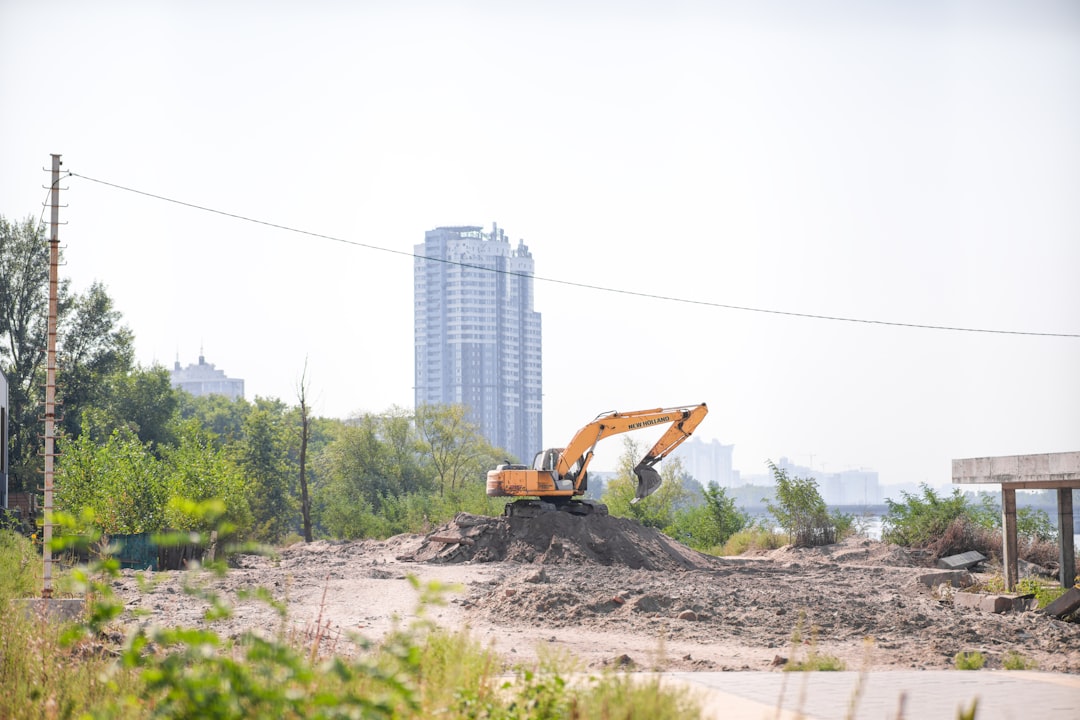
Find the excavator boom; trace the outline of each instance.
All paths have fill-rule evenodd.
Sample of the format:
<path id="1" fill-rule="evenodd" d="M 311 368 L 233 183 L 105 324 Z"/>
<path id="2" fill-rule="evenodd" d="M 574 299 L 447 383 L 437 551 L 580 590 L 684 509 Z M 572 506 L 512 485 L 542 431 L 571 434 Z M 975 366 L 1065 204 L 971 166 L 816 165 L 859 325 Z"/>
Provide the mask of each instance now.
<path id="1" fill-rule="evenodd" d="M 634 469 L 638 482 L 634 503 L 654 492 L 663 481 L 654 466 L 688 438 L 708 412 L 706 404 L 601 414 L 595 420 L 578 430 L 565 448 L 554 448 L 537 453 L 531 468 L 521 465 L 504 464 L 487 474 L 487 492 L 489 496 L 531 497 L 558 504 L 584 494 L 587 487 L 587 470 L 597 443 L 606 437 L 667 423 L 672 424 Z"/>

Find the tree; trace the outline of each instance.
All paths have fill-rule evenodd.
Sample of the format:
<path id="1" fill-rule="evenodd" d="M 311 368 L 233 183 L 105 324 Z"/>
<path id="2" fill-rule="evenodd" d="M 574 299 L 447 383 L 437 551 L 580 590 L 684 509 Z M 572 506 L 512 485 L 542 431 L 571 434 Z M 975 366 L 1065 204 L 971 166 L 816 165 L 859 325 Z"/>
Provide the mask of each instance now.
<path id="1" fill-rule="evenodd" d="M 31 216 L 19 223 L 12 223 L 0 215 L 0 304 L 0 359 L 3 371 L 9 382 L 9 405 L 12 424 L 10 454 L 10 476 L 13 489 L 33 487 L 31 478 L 41 473 L 41 463 L 38 457 L 39 413 L 38 403 L 43 397 L 43 371 L 45 359 L 49 269 L 48 244 L 44 236 L 44 227 Z"/>
<path id="2" fill-rule="evenodd" d="M 703 550 L 708 550 L 722 546 L 732 535 L 746 527 L 750 519 L 748 514 L 736 508 L 734 498 L 727 496 L 726 491 L 715 483 L 710 483 L 704 490 L 702 504 L 683 510 L 677 511 L 672 525 L 664 531 L 672 537 L 692 547 Z"/>
<path id="3" fill-rule="evenodd" d="M 73 439 L 65 435 L 61 438 L 56 489 L 56 507 L 77 517 L 87 510 L 92 510 L 95 524 L 106 534 L 129 534 L 158 531 L 164 529 L 167 494 L 160 464 L 145 445 L 130 431 L 118 429 L 102 444 L 95 443 L 88 431 Z"/>
<path id="4" fill-rule="evenodd" d="M 801 547 L 809 547 L 830 544 L 837 540 L 836 525 L 830 517 L 826 504 L 817 489 L 817 482 L 812 478 L 790 477 L 787 472 L 769 461 L 768 465 L 774 475 L 776 500 L 766 500 L 766 506 L 777 522 L 787 533 L 792 543 Z"/>
<path id="5" fill-rule="evenodd" d="M 158 366 L 150 369 L 137 368 L 129 372 L 117 372 L 101 380 L 95 393 L 99 398 L 91 405 L 82 407 L 78 414 L 82 421 L 81 432 L 90 432 L 96 441 L 101 442 L 117 429 L 125 428 L 135 433 L 139 439 L 159 455 L 163 448 L 176 442 L 175 428 L 178 421 L 178 392 L 172 388 L 168 373 L 163 367 Z"/>
<path id="6" fill-rule="evenodd" d="M 301 515 L 304 540 L 309 543 L 312 541 L 311 508 L 307 476 L 307 451 L 310 434 L 310 423 L 306 398 L 307 391 L 306 382 L 306 374 L 307 366 L 305 361 L 305 367 L 298 384 L 297 391 L 299 406 L 300 434 L 299 467 L 299 482 L 301 494 Z"/>
<path id="7" fill-rule="evenodd" d="M 42 432 L 39 406 L 44 393 L 48 310 L 49 250 L 43 225 L 30 216 L 15 224 L 0 215 L 0 367 L 9 381 L 9 399 L 12 427 L 10 452 L 11 482 L 13 489 L 30 489 L 41 472 L 39 436 Z M 84 295 L 72 295 L 69 280 L 58 283 L 58 362 L 57 388 L 64 428 L 72 438 L 81 432 L 83 411 L 108 396 L 107 379 L 113 375 L 130 371 L 133 357 L 131 332 L 120 325 L 121 318 L 102 285 L 95 283 Z"/>
<path id="8" fill-rule="evenodd" d="M 249 498 L 250 494 L 244 475 L 227 449 L 217 446 L 197 422 L 189 420 L 178 427 L 178 443 L 165 449 L 162 461 L 164 482 L 169 500 L 184 500 L 197 503 L 219 498 L 225 505 L 225 512 L 221 519 L 233 526 L 235 532 L 245 534 L 252 525 L 252 514 Z M 208 531 L 216 528 L 200 526 L 200 519 L 186 515 L 175 502 L 167 505 L 166 516 L 168 529 Z"/>
<path id="9" fill-rule="evenodd" d="M 255 408 L 246 416 L 243 427 L 244 436 L 236 445 L 239 466 L 247 478 L 252 500 L 251 508 L 253 514 L 255 538 L 271 541 L 281 540 L 292 526 L 296 508 L 291 488 L 289 454 L 290 438 L 284 420 L 285 406 L 278 400 L 256 399 Z"/>
<path id="10" fill-rule="evenodd" d="M 203 396 L 194 396 L 184 390 L 178 390 L 177 395 L 180 420 L 195 419 L 216 443 L 222 446 L 242 438 L 245 419 L 252 409 L 252 405 L 242 397 L 231 399 L 224 395 L 214 394 Z"/>
<path id="11" fill-rule="evenodd" d="M 681 458 L 670 457 L 664 461 L 660 472 L 663 483 L 654 493 L 636 503 L 632 502 L 636 496 L 638 480 L 633 470 L 645 453 L 647 449 L 631 438 L 623 438 L 624 451 L 619 457 L 617 475 L 607 483 L 602 499 L 612 515 L 634 518 L 643 525 L 660 529 L 668 527 L 674 520 L 676 508 L 686 499 L 687 494 L 682 481 L 684 472 Z"/>
<path id="12" fill-rule="evenodd" d="M 133 369 L 133 335 L 129 329 L 121 325 L 121 315 L 115 308 L 103 285 L 94 282 L 85 294 L 70 297 L 62 304 L 59 328 L 57 390 L 63 406 L 64 429 L 74 437 L 81 431 L 83 410 L 92 407 L 102 408 L 113 399 L 117 388 L 112 386 Z"/>
<path id="13" fill-rule="evenodd" d="M 470 480 L 486 479 L 486 472 L 493 467 L 504 453 L 492 447 L 483 437 L 476 426 L 467 420 L 467 409 L 462 404 L 449 405 L 421 405 L 416 410 L 416 429 L 419 436 L 421 449 L 433 469 L 440 496 L 457 489 Z"/>

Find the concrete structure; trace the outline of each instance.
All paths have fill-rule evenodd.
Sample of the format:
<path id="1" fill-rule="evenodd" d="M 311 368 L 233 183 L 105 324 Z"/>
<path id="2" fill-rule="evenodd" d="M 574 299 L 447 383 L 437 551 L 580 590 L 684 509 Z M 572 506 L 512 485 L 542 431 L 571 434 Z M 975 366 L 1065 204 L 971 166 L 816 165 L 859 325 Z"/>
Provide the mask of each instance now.
<path id="1" fill-rule="evenodd" d="M 438 227 L 425 233 L 425 242 L 415 246 L 414 278 L 415 404 L 461 404 L 468 408 L 471 419 L 490 443 L 515 455 L 521 462 L 531 463 L 534 455 L 542 449 L 541 315 L 533 310 L 533 257 L 522 240 L 513 248 L 497 225 L 487 234 L 478 226 Z"/>
<path id="2" fill-rule="evenodd" d="M 1060 578 L 1063 587 L 1071 587 L 1076 579 L 1072 491 L 1080 488 L 1080 452 L 1058 453 L 956 459 L 952 460 L 952 482 L 959 484 L 997 484 L 1001 486 L 1001 496 L 1003 539 L 1003 563 L 1007 588 L 1013 590 L 1018 579 L 1016 509 L 1016 489 L 1057 489 Z"/>
<path id="3" fill-rule="evenodd" d="M 9 439 L 9 425 L 10 421 L 8 383 L 4 374 L 0 371 L 0 508 L 8 508 L 8 489 L 9 459 L 8 455 Z"/>
<path id="4" fill-rule="evenodd" d="M 200 352 L 197 364 L 190 364 L 182 369 L 178 359 L 170 373 L 172 387 L 181 389 L 195 396 L 216 395 L 223 395 L 233 400 L 244 397 L 244 383 L 243 379 L 228 378 L 223 371 L 215 368 L 214 364 L 206 362 L 204 355 Z"/>

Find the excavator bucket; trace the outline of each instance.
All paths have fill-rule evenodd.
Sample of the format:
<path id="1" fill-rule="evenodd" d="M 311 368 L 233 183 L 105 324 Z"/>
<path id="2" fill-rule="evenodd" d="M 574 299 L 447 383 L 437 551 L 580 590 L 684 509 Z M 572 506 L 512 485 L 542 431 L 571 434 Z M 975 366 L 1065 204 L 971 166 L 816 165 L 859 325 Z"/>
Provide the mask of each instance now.
<path id="1" fill-rule="evenodd" d="M 638 479 L 638 483 L 636 492 L 636 496 L 630 503 L 635 504 L 657 490 L 662 483 L 662 479 L 658 471 L 652 466 L 641 462 L 634 468 L 634 472 Z"/>

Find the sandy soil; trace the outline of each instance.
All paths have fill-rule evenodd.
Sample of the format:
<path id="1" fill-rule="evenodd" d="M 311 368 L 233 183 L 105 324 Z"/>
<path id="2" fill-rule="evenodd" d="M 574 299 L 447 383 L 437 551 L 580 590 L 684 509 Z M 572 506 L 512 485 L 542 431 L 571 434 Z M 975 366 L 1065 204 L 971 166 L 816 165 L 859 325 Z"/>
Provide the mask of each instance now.
<path id="1" fill-rule="evenodd" d="M 585 668 L 621 665 L 644 669 L 691 670 L 777 670 L 781 658 L 803 659 L 811 650 L 841 658 L 849 669 L 946 669 L 957 652 L 979 650 L 988 658 L 988 667 L 999 667 L 1003 654 L 1013 650 L 1038 663 L 1038 669 L 1080 673 L 1080 627 L 1030 611 L 995 614 L 956 606 L 950 592 L 932 588 L 917 579 L 931 570 L 917 566 L 903 549 L 860 538 L 817 549 L 784 548 L 758 557 L 715 558 L 698 553 L 657 532 L 619 518 L 551 513 L 552 518 L 529 520 L 464 516 L 426 536 L 400 536 L 384 541 L 338 543 L 323 541 L 286 547 L 273 557 L 241 555 L 223 578 L 203 573 L 154 573 L 152 590 L 141 590 L 135 573 L 127 570 L 114 585 L 127 604 L 127 622 L 199 625 L 207 603 L 183 591 L 186 584 L 203 583 L 236 603 L 233 616 L 214 625 L 224 637 L 250 629 L 286 633 L 310 644 L 318 637 L 323 651 L 352 652 L 354 635 L 376 641 L 395 625 L 416 619 L 419 595 L 408 578 L 454 586 L 443 605 L 427 607 L 425 617 L 446 628 L 468 628 L 475 638 L 493 647 L 510 667 L 532 661 L 547 649 L 570 654 Z M 288 606 L 285 619 L 264 602 L 241 598 L 245 590 L 262 587 Z M 796 627 L 801 625 L 802 643 L 792 643 Z"/>

